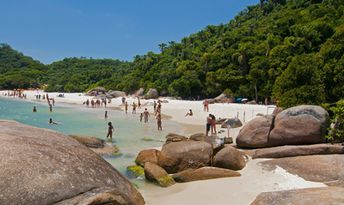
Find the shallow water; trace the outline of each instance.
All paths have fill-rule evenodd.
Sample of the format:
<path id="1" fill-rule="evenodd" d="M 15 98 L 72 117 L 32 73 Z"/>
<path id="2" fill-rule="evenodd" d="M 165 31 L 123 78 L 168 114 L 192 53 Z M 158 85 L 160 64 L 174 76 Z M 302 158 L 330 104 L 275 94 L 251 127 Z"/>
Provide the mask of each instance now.
<path id="1" fill-rule="evenodd" d="M 73 105 L 61 104 L 53 107 L 53 112 L 49 113 L 49 108 L 44 101 L 25 101 L 17 99 L 6 98 L 0 97 L 0 119 L 5 119 L 14 120 L 26 124 L 38 127 L 52 129 L 67 134 L 75 134 L 93 136 L 106 140 L 107 128 L 107 124 L 110 120 L 114 126 L 115 130 L 113 138 L 114 143 L 118 146 L 122 155 L 117 157 L 104 158 L 125 176 L 126 174 L 126 167 L 133 164 L 138 152 L 143 149 L 161 146 L 167 133 L 174 132 L 183 133 L 183 127 L 174 121 L 163 120 L 163 131 L 157 131 L 156 123 L 153 115 L 150 118 L 150 122 L 146 124 L 139 121 L 139 114 L 134 115 L 130 113 L 126 114 L 121 111 L 108 109 L 108 120 L 104 119 L 105 108 L 100 108 L 96 109 L 88 108 L 78 105 Z M 51 126 L 48 122 L 50 118 L 61 124 Z M 142 181 L 135 180 L 136 183 L 143 187 L 147 185 Z M 33 106 L 37 106 L 37 113 L 32 112 Z M 141 138 L 148 138 L 153 141 L 145 141 Z M 139 109 L 138 113 L 144 111 Z"/>

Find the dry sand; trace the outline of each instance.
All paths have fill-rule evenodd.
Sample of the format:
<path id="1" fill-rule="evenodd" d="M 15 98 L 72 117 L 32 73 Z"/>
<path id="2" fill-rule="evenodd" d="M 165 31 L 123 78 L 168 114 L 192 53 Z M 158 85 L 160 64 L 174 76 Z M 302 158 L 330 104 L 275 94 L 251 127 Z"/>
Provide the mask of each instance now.
<path id="1" fill-rule="evenodd" d="M 140 190 L 144 197 L 148 205 L 167 205 L 171 204 L 186 205 L 192 204 L 203 205 L 229 205 L 241 205 L 250 204 L 259 193 L 268 191 L 285 190 L 298 188 L 319 187 L 326 186 L 321 183 L 308 182 L 297 176 L 288 173 L 283 169 L 279 167 L 274 170 L 265 170 L 259 163 L 263 159 L 255 160 L 250 159 L 244 169 L 240 171 L 242 175 L 241 177 L 215 179 L 211 180 L 199 181 L 173 185 L 172 187 L 166 188 L 162 188 L 151 185 L 146 185 L 144 189 Z M 162 109 L 163 119 L 176 121 L 184 127 L 184 133 L 178 133 L 187 135 L 199 132 L 204 132 L 206 117 L 211 113 L 220 118 L 238 117 L 244 123 L 252 119 L 258 114 L 268 114 L 272 113 L 274 106 L 240 104 L 209 104 L 209 112 L 203 111 L 203 106 L 202 101 L 189 101 L 173 100 L 167 99 L 169 103 L 162 103 Z M 82 105 L 85 100 L 93 97 L 86 96 L 82 93 L 65 93 L 63 98 L 57 97 L 58 93 L 49 93 L 49 96 L 54 98 L 56 103 L 69 103 Z M 120 97 L 112 100 L 108 107 L 111 109 L 123 109 Z M 142 108 L 147 108 L 149 112 L 153 112 L 153 100 L 145 100 L 141 99 Z M 35 100 L 35 95 L 40 94 L 44 94 L 44 92 L 38 90 L 36 91 L 26 91 L 29 100 Z M 240 128 L 229 129 L 229 135 L 233 137 L 234 143 Z M 220 129 L 218 125 L 218 130 L 224 130 L 219 136 L 224 137 L 228 135 L 227 129 Z M 193 110 L 194 115 L 190 117 L 184 117 L 190 108 Z M 127 99 L 129 105 L 138 100 L 129 96 Z M 1 96 L 8 91 L 0 91 Z"/>

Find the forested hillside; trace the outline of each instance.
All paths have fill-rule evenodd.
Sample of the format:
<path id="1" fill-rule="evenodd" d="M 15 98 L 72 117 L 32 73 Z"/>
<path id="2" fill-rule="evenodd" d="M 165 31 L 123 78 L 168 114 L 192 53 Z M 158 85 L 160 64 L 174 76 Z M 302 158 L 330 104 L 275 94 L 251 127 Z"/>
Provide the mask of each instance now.
<path id="1" fill-rule="evenodd" d="M 302 103 L 315 104 L 338 101 L 344 94 L 344 0 L 338 0 L 261 0 L 260 5 L 250 6 L 226 24 L 215 26 L 208 26 L 199 32 L 184 38 L 179 42 L 159 43 L 160 53 L 149 52 L 143 55 L 136 55 L 132 63 L 115 60 L 101 60 L 74 58 L 67 59 L 45 66 L 27 57 L 17 54 L 24 58 L 31 60 L 29 65 L 18 63 L 24 61 L 13 58 L 2 57 L 5 46 L 1 46 L 0 61 L 0 87 L 5 88 L 24 85 L 13 83 L 14 75 L 27 76 L 31 77 L 25 71 L 32 70 L 36 79 L 35 83 L 47 83 L 49 91 L 84 91 L 91 87 L 99 85 L 104 86 L 109 89 L 123 90 L 130 93 L 141 87 L 147 89 L 156 87 L 161 94 L 166 95 L 180 96 L 184 98 L 199 96 L 205 98 L 217 96 L 224 91 L 235 96 L 242 96 L 262 101 L 266 98 L 279 102 L 281 106 L 286 107 Z M 41 78 L 43 71 L 45 77 Z"/>

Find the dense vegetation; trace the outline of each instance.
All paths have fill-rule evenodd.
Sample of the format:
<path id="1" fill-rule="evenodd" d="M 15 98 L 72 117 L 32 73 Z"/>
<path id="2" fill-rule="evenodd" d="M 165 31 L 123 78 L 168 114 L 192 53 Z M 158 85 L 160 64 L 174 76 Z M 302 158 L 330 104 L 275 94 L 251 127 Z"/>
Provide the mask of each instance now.
<path id="1" fill-rule="evenodd" d="M 261 102 L 266 98 L 276 101 L 283 107 L 306 103 L 310 104 L 331 103 L 337 102 L 344 94 L 344 0 L 261 0 L 259 5 L 248 7 L 227 24 L 216 26 L 208 26 L 199 32 L 182 39 L 179 43 L 173 41 L 159 44 L 160 53 L 149 52 L 143 55 L 136 55 L 132 63 L 115 60 L 100 60 L 76 58 L 65 59 L 45 66 L 8 48 L 5 44 L 0 49 L 0 84 L 1 88 L 29 87 L 46 83 L 49 91 L 84 91 L 91 87 L 100 85 L 110 89 L 122 90 L 130 93 L 141 87 L 146 89 L 155 88 L 163 95 L 180 96 L 184 98 L 191 97 L 215 97 L 224 91 L 235 96 L 244 96 Z"/>

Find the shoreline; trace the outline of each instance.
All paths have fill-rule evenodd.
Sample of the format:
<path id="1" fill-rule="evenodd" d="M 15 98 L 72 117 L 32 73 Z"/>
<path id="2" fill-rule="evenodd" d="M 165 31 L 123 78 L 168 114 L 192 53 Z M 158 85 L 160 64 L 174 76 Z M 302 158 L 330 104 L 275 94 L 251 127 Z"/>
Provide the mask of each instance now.
<path id="1" fill-rule="evenodd" d="M 246 166 L 243 170 L 239 171 L 242 175 L 241 177 L 223 178 L 183 183 L 178 183 L 172 187 L 164 188 L 149 184 L 139 189 L 148 205 L 159 205 L 163 200 L 165 205 L 174 204 L 190 204 L 194 203 L 203 204 L 216 204 L 220 205 L 231 204 L 235 205 L 250 204 L 260 193 L 268 191 L 286 190 L 298 188 L 321 187 L 326 186 L 322 183 L 309 182 L 295 175 L 290 174 L 280 167 L 274 170 L 268 170 L 258 163 L 265 159 L 254 160 L 249 159 Z M 162 103 L 162 113 L 163 121 L 166 120 L 176 122 L 181 126 L 182 130 L 176 130 L 174 133 L 186 136 L 197 133 L 204 133 L 206 118 L 210 113 L 214 114 L 217 118 L 226 118 L 237 117 L 242 121 L 243 125 L 258 114 L 267 114 L 272 113 L 274 106 L 257 105 L 237 104 L 232 103 L 226 104 L 217 103 L 209 105 L 210 112 L 205 112 L 201 101 L 168 100 L 168 103 Z M 58 93 L 49 93 L 49 96 L 55 98 L 55 103 L 59 106 L 65 106 L 79 108 L 83 111 L 89 110 L 83 103 L 87 99 L 92 99 L 92 96 L 86 96 L 81 93 L 66 93 L 64 98 L 56 97 Z M 114 98 L 107 107 L 93 108 L 88 108 L 93 111 L 115 110 L 124 112 L 124 108 L 121 102 L 121 98 Z M 24 91 L 27 95 L 27 99 L 21 99 L 28 102 L 35 103 L 46 104 L 46 100 L 36 100 L 35 94 L 45 94 L 45 92 L 39 91 Z M 142 108 L 137 110 L 137 114 L 147 108 L 151 114 L 151 120 L 155 120 L 153 108 L 153 100 L 149 100 L 141 99 Z M 233 139 L 234 144 L 237 135 L 242 127 L 229 129 L 229 134 Z M 218 136 L 222 138 L 228 136 L 228 129 L 222 129 L 217 124 L 217 131 L 223 130 Z M 17 97 L 4 96 L 5 91 L 0 91 L 0 97 L 16 100 L 22 100 Z M 127 97 L 128 105 L 137 102 L 137 98 Z M 185 113 L 190 109 L 193 110 L 194 115 L 190 117 L 185 117 Z M 131 113 L 131 106 L 129 106 L 128 113 Z M 200 197 L 198 193 L 203 193 Z"/>

